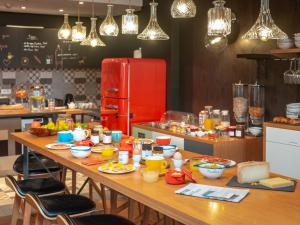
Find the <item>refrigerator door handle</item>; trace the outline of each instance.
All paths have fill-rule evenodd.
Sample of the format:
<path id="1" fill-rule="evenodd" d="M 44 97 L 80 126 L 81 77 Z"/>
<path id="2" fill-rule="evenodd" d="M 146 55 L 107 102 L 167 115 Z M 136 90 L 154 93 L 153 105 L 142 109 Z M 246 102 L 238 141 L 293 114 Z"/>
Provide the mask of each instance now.
<path id="1" fill-rule="evenodd" d="M 107 89 L 107 92 L 112 93 L 118 93 L 119 91 L 119 89 L 117 88 L 111 88 Z"/>
<path id="2" fill-rule="evenodd" d="M 105 108 L 110 109 L 118 109 L 118 106 L 116 105 L 111 105 L 113 104 L 105 106 Z"/>

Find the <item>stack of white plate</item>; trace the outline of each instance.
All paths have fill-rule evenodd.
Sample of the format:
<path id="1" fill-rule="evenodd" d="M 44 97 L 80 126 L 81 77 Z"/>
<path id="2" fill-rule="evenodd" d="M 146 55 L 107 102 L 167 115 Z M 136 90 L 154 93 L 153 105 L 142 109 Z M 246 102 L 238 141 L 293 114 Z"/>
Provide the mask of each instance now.
<path id="1" fill-rule="evenodd" d="M 287 107 L 286 116 L 291 119 L 295 119 L 299 118 L 300 114 L 300 103 L 290 103 L 292 104 L 287 104 Z"/>

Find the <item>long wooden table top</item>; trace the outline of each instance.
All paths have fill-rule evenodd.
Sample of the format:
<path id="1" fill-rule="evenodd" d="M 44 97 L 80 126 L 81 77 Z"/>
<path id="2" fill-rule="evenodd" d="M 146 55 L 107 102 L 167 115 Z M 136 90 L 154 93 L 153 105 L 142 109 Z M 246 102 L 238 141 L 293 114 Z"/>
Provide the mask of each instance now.
<path id="1" fill-rule="evenodd" d="M 262 137 L 246 136 L 245 138 L 225 137 L 221 137 L 213 139 L 208 137 L 207 135 L 202 137 L 196 137 L 189 135 L 172 132 L 168 130 L 163 129 L 156 127 L 152 127 L 148 125 L 141 123 L 143 124 L 132 124 L 132 127 L 135 127 L 152 131 L 178 137 L 204 143 L 211 144 L 215 144 L 220 143 L 220 144 L 224 143 L 233 142 L 241 143 L 245 143 L 252 140 L 258 140 L 262 141 Z"/>
<path id="2" fill-rule="evenodd" d="M 11 138 L 18 142 L 27 146 L 35 151 L 55 160 L 60 163 L 93 179 L 133 199 L 158 211 L 184 224 L 193 225 L 211 224 L 216 225 L 274 225 L 278 224 L 295 225 L 299 225 L 300 217 L 300 188 L 298 184 L 296 191 L 292 193 L 251 189 L 249 195 L 239 203 L 233 203 L 176 195 L 174 191 L 184 186 L 173 186 L 165 183 L 164 178 L 160 178 L 158 182 L 151 184 L 143 182 L 140 170 L 127 174 L 121 175 L 113 175 L 101 173 L 97 170 L 97 166 L 85 166 L 81 164 L 82 159 L 77 159 L 72 156 L 69 150 L 60 151 L 48 150 L 45 146 L 46 144 L 53 143 L 56 137 L 47 137 L 39 138 L 25 132 L 20 133 L 12 133 Z M 236 172 L 236 168 L 230 168 L 225 171 L 222 179 L 212 180 L 204 178 L 197 172 L 194 174 L 198 183 L 219 186 L 224 186 Z M 185 151 L 183 153 L 185 158 L 194 156 L 196 154 Z M 91 158 L 101 158 L 101 155 L 93 153 Z"/>

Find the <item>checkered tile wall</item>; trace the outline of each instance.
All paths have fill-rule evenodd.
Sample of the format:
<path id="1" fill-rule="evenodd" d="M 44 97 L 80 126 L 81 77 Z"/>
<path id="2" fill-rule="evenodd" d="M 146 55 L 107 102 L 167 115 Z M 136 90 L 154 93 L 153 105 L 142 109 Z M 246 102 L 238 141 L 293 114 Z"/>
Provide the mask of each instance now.
<path id="1" fill-rule="evenodd" d="M 101 81 L 99 69 L 89 68 L 84 69 L 67 69 L 61 70 L 27 69 L 20 69 L 0 70 L 0 85 L 1 89 L 12 89 L 21 85 L 24 84 L 28 87 L 35 83 L 39 83 L 43 84 L 46 91 L 46 96 L 59 99 L 64 99 L 65 94 L 69 93 L 73 94 L 76 101 L 90 101 L 95 103 L 99 106 L 100 86 L 100 81 Z M 11 103 L 15 103 L 14 99 L 12 99 Z"/>

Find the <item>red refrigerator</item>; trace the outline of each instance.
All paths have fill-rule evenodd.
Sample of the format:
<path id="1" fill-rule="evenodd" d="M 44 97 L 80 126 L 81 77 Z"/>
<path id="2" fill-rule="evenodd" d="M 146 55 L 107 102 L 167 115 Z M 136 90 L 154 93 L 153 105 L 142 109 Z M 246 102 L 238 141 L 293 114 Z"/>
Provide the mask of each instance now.
<path id="1" fill-rule="evenodd" d="M 162 59 L 146 59 L 124 58 L 111 58 L 102 60 L 101 75 L 101 118 L 103 125 L 112 130 L 122 130 L 124 134 L 130 134 L 131 130 L 131 124 L 134 123 L 154 121 L 159 121 L 166 109 L 166 62 Z"/>

